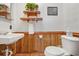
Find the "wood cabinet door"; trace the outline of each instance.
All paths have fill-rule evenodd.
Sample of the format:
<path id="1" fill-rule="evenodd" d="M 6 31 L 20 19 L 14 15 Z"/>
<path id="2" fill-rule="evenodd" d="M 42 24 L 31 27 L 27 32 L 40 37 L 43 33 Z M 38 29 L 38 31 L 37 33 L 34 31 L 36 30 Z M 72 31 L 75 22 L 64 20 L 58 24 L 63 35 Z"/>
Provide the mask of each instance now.
<path id="1" fill-rule="evenodd" d="M 37 35 L 35 35 L 35 43 L 34 50 L 38 52 L 44 52 L 44 49 L 48 46 L 50 46 L 50 35 L 48 34 L 41 34 Z M 42 38 L 40 38 L 39 35 L 41 35 L 42 35 Z"/>
<path id="2" fill-rule="evenodd" d="M 35 51 L 33 50 L 34 46 L 34 35 L 30 35 L 25 33 L 25 35 L 23 39 L 22 40 L 22 46 L 21 44 L 22 48 L 22 53 L 27 53 Z"/>
<path id="3" fill-rule="evenodd" d="M 28 39 L 29 39 L 27 34 L 25 32 L 24 37 L 22 40 L 22 53 L 27 53 L 28 51 Z"/>
<path id="4" fill-rule="evenodd" d="M 61 45 L 61 34 L 58 34 L 54 33 L 56 34 L 51 34 L 51 45 L 53 46 L 57 46 Z"/>
<path id="5" fill-rule="evenodd" d="M 34 52 L 34 43 L 35 43 L 34 39 L 34 35 L 28 35 L 28 42 L 27 40 L 28 47 L 27 45 L 28 49 L 27 47 L 28 52 Z"/>
<path id="6" fill-rule="evenodd" d="M 17 42 L 16 43 L 16 53 L 28 53 L 33 52 L 34 42 L 34 36 L 32 35 L 30 35 L 26 33 L 24 33 L 24 37 Z"/>

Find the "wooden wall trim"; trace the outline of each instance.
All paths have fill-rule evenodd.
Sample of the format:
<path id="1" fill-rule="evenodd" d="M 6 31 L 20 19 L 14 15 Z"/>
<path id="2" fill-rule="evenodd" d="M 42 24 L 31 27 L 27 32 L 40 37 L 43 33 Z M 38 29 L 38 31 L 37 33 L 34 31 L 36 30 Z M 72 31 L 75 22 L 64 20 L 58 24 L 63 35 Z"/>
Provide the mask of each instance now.
<path id="1" fill-rule="evenodd" d="M 51 32 L 34 32 L 34 34 L 53 34 L 51 33 L 55 34 L 53 33 L 58 34 L 67 34 L 63 31 L 55 31 Z M 13 32 L 16 33 L 21 33 L 28 34 L 28 32 Z"/>

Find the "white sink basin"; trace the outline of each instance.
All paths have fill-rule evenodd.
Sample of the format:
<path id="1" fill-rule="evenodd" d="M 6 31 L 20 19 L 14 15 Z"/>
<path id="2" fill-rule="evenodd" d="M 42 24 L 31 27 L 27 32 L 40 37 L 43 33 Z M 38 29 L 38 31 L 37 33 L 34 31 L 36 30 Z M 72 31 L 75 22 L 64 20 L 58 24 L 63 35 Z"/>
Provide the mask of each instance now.
<path id="1" fill-rule="evenodd" d="M 14 43 L 23 37 L 24 37 L 24 34 L 18 34 L 20 33 L 15 34 L 17 33 L 12 33 L 12 34 L 0 35 L 0 44 L 6 44 L 6 45 Z"/>

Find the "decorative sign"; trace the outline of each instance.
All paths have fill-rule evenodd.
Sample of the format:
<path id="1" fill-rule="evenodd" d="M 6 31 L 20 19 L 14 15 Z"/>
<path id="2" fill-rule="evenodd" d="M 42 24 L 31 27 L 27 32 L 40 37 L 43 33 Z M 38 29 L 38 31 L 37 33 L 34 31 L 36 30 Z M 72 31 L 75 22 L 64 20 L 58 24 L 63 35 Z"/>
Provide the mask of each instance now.
<path id="1" fill-rule="evenodd" d="M 56 7 L 48 7 L 47 10 L 47 15 L 52 15 L 57 16 L 58 14 L 58 8 Z"/>

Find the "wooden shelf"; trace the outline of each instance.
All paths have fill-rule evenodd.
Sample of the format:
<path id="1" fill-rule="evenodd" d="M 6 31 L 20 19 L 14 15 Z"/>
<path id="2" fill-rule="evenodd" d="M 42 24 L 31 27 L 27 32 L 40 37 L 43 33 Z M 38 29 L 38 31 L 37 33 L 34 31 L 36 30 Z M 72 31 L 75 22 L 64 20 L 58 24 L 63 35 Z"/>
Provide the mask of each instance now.
<path id="1" fill-rule="evenodd" d="M 35 13 L 40 14 L 40 11 L 24 11 L 23 10 L 24 14 L 29 13 Z"/>
<path id="2" fill-rule="evenodd" d="M 26 17 L 28 18 L 19 18 L 24 21 L 29 21 L 27 22 L 32 21 L 41 21 L 42 19 L 43 18 L 39 17 L 34 18 L 36 17 L 32 18 Z"/>
<path id="3" fill-rule="evenodd" d="M 31 16 L 38 16 L 39 13 L 40 15 L 40 11 L 24 11 L 22 12 L 28 16 L 28 17 Z"/>
<path id="4" fill-rule="evenodd" d="M 20 18 L 21 20 L 29 22 L 30 21 L 37 21 L 35 22 L 40 21 L 42 20 L 42 17 L 40 17 L 40 11 L 29 11 L 25 10 L 27 11 L 23 11 L 24 15 L 24 17 Z"/>
<path id="5" fill-rule="evenodd" d="M 0 16 L 6 16 L 11 13 L 4 11 L 0 11 Z"/>
<path id="6" fill-rule="evenodd" d="M 0 16 L 5 16 L 6 19 L 7 17 L 10 13 L 6 11 L 0 11 Z"/>

